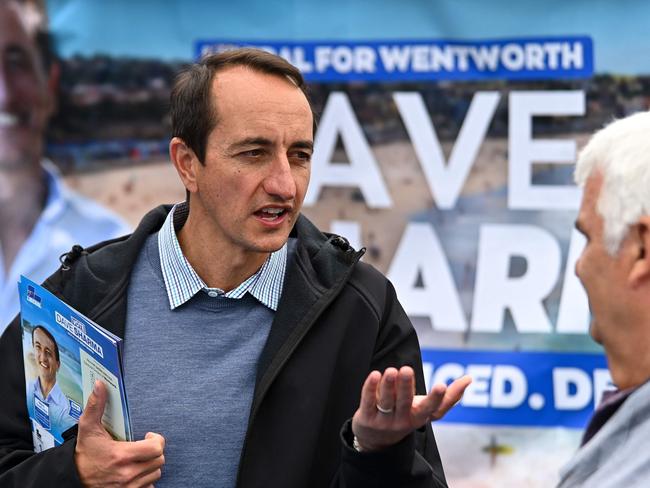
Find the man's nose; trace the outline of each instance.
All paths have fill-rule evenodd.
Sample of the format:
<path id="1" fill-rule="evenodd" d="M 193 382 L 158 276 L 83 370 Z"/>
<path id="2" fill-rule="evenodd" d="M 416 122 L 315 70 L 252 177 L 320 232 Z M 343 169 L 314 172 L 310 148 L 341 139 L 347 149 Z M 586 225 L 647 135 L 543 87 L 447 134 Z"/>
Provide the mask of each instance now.
<path id="1" fill-rule="evenodd" d="M 273 165 L 270 166 L 269 173 L 266 177 L 264 183 L 264 190 L 270 195 L 276 196 L 284 201 L 294 199 L 296 192 L 296 184 L 291 169 L 291 165 L 285 154 L 277 157 Z"/>

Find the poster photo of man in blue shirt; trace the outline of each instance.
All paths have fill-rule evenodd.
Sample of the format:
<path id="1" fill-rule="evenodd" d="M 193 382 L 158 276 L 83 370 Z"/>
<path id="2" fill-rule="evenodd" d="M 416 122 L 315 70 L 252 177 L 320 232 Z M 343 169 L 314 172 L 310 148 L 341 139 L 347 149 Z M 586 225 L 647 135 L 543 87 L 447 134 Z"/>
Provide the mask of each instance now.
<path id="1" fill-rule="evenodd" d="M 32 330 L 32 342 L 34 358 L 38 375 L 33 381 L 28 382 L 27 389 L 27 397 L 30 415 L 33 420 L 34 445 L 36 450 L 54 447 L 54 435 L 59 435 L 75 425 L 78 420 L 80 409 L 75 408 L 76 403 L 69 399 L 61 389 L 57 381 L 57 374 L 61 366 L 61 359 L 58 345 L 52 334 L 44 326 L 38 325 Z"/>

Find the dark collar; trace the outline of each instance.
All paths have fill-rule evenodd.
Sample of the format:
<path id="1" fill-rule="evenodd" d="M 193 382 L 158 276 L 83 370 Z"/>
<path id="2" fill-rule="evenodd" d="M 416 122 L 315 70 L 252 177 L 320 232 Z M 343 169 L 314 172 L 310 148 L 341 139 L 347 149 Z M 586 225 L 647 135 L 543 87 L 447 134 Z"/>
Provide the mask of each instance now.
<path id="1" fill-rule="evenodd" d="M 583 435 L 581 446 L 586 444 L 604 425 L 618 410 L 629 397 L 633 393 L 642 385 L 622 390 L 610 390 L 603 392 L 602 398 L 600 403 L 597 407 Z"/>

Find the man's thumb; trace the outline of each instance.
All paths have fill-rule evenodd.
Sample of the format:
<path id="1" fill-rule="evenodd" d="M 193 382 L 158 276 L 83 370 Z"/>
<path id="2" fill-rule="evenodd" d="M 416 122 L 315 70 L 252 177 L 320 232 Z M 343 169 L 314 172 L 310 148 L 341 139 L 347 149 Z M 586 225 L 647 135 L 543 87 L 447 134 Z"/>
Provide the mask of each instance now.
<path id="1" fill-rule="evenodd" d="M 93 389 L 89 397 L 82 415 L 86 422 L 90 424 L 97 424 L 101 425 L 101 421 L 107 400 L 107 391 L 105 386 L 101 381 L 96 380 L 93 386 Z"/>

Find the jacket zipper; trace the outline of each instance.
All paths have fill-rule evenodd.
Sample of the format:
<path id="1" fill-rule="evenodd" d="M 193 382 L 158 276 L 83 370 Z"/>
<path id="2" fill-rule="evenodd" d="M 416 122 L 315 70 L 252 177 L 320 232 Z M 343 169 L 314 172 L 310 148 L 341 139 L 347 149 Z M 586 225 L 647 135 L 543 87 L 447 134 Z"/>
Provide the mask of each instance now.
<path id="1" fill-rule="evenodd" d="M 242 465 L 245 454 L 249 436 L 250 429 L 254 422 L 256 414 L 260 407 L 262 400 L 271 384 L 288 359 L 301 342 L 304 337 L 322 313 L 327 307 L 338 295 L 347 282 L 349 277 L 358 261 L 365 253 L 365 248 L 360 249 L 362 250 L 357 251 L 346 273 L 341 279 L 336 287 L 330 290 L 320 307 L 311 320 L 304 328 L 302 333 L 295 341 L 291 348 L 285 351 L 282 348 L 279 352 L 282 356 L 282 360 L 271 370 L 271 374 L 267 376 L 268 379 L 261 384 L 259 390 L 259 394 L 253 398 L 252 407 L 246 432 L 240 456 L 235 487 L 240 487 Z"/>

